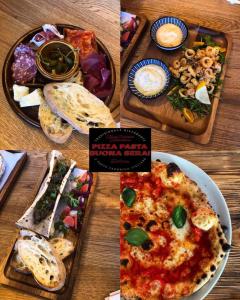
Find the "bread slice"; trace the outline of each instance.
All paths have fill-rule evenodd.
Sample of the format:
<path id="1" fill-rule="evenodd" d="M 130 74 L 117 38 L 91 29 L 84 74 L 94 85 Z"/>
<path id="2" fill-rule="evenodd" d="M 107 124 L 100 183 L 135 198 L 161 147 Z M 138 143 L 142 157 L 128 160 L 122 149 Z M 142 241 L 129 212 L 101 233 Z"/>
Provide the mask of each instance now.
<path id="1" fill-rule="evenodd" d="M 11 260 L 10 264 L 16 271 L 27 275 L 31 274 L 30 270 L 28 268 L 21 259 L 17 252 L 16 251 L 13 255 L 13 256 Z"/>
<path id="2" fill-rule="evenodd" d="M 29 230 L 21 229 L 19 233 L 19 237 L 14 247 L 14 253 L 10 263 L 13 268 L 18 272 L 25 274 L 31 274 L 31 272 L 23 261 L 18 253 L 18 244 L 19 240 L 31 240 L 35 241 L 38 240 L 39 236 L 35 233 Z M 64 238 L 54 238 L 49 240 L 49 242 L 53 248 L 55 252 L 55 256 L 56 255 L 62 260 L 63 260 L 67 257 L 74 251 L 74 247 L 72 242 Z"/>
<path id="3" fill-rule="evenodd" d="M 30 240 L 26 240 L 20 239 L 17 243 L 18 254 L 21 260 L 26 267 L 30 270 L 38 284 L 44 288 L 50 291 L 55 291 L 60 289 L 64 286 L 66 277 L 66 270 L 64 265 L 62 261 L 55 252 L 53 248 L 49 242 L 42 237 L 33 236 Z"/>
<path id="4" fill-rule="evenodd" d="M 43 92 L 46 100 L 52 111 L 65 120 L 81 133 L 88 134 L 89 132 L 89 128 L 112 128 L 116 127 L 116 125 L 109 109 L 102 101 L 92 94 L 85 88 L 79 84 L 67 82 L 61 83 L 51 83 L 44 86 Z"/>
<path id="5" fill-rule="evenodd" d="M 39 107 L 39 111 L 38 114 L 41 126 L 43 131 L 47 137 L 51 140 L 56 143 L 61 144 L 65 143 L 71 135 L 72 133 L 72 126 L 66 123 L 63 123 L 61 118 L 56 115 L 53 113 L 48 105 L 45 100 L 41 100 L 41 103 Z"/>
<path id="6" fill-rule="evenodd" d="M 63 260 L 71 254 L 74 250 L 74 246 L 72 242 L 64 238 L 54 238 L 49 240 L 50 243 L 54 249 L 56 254 L 58 255 L 61 260 Z"/>

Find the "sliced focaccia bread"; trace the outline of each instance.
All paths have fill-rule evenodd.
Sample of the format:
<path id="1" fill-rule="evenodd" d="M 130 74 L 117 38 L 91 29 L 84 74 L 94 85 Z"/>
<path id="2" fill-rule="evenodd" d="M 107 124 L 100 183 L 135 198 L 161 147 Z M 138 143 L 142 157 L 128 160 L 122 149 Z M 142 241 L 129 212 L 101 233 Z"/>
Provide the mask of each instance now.
<path id="1" fill-rule="evenodd" d="M 89 128 L 112 128 L 116 126 L 109 109 L 102 101 L 92 94 L 85 88 L 79 84 L 73 83 L 67 82 L 69 83 L 53 83 L 45 85 L 43 92 L 47 102 L 50 107 L 52 111 L 65 120 L 80 132 L 85 134 L 89 134 Z"/>
<path id="2" fill-rule="evenodd" d="M 45 135 L 51 140 L 56 143 L 61 144 L 65 143 L 71 135 L 72 133 L 72 126 L 67 123 L 63 123 L 63 121 L 60 117 L 53 113 L 48 105 L 45 100 L 41 100 L 41 104 L 40 104 L 38 116 L 39 116 L 40 124 Z"/>
<path id="3" fill-rule="evenodd" d="M 30 270 L 38 284 L 44 288 L 48 290 L 53 291 L 61 289 L 64 285 L 66 277 L 66 270 L 64 265 L 60 258 L 56 254 L 53 248 L 49 242 L 43 238 L 37 237 L 36 236 L 28 240 L 19 239 L 17 243 L 18 254 L 20 259 L 26 267 Z"/>

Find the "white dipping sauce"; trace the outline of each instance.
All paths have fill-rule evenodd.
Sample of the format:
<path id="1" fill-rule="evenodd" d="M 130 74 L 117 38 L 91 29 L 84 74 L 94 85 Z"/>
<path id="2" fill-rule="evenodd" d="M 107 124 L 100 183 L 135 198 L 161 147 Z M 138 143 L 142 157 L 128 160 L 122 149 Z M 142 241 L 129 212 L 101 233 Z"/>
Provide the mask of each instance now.
<path id="1" fill-rule="evenodd" d="M 135 73 L 134 84 L 137 90 L 145 96 L 153 96 L 157 94 L 162 91 L 165 86 L 167 79 L 165 71 L 160 66 L 152 64 L 145 66 L 141 68 Z"/>
<path id="2" fill-rule="evenodd" d="M 164 24 L 157 30 L 156 34 L 156 38 L 159 44 L 166 47 L 174 47 L 180 45 L 182 41 L 183 35 L 181 30 L 177 25 L 171 24 Z"/>

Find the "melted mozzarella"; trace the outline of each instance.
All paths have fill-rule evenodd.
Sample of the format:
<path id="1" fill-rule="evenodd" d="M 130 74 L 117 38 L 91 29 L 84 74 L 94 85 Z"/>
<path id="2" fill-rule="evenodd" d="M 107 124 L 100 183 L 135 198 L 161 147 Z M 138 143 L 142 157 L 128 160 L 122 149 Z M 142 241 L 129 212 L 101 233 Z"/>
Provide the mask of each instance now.
<path id="1" fill-rule="evenodd" d="M 171 250 L 170 254 L 164 262 L 164 267 L 168 269 L 175 268 L 180 265 L 184 262 L 188 260 L 193 256 L 194 252 L 195 245 L 187 241 L 181 243 L 177 241 L 174 241 L 170 243 Z"/>
<path id="2" fill-rule="evenodd" d="M 177 240 L 184 241 L 189 234 L 190 232 L 190 225 L 187 219 L 186 222 L 182 228 L 177 228 L 174 224 L 172 220 L 170 221 L 171 223 L 171 230 L 174 234 L 175 235 Z"/>
<path id="3" fill-rule="evenodd" d="M 134 208 L 139 211 L 143 212 L 144 214 L 148 215 L 154 212 L 155 210 L 153 198 L 152 200 L 150 197 L 146 197 L 142 199 L 143 200 L 135 203 L 135 207 Z"/>

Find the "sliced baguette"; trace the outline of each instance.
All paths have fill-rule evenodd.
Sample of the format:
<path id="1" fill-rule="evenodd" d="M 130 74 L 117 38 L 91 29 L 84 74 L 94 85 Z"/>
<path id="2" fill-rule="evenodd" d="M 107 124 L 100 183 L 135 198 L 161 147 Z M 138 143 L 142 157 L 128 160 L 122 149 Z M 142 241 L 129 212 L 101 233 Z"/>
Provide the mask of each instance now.
<path id="1" fill-rule="evenodd" d="M 30 240 L 26 240 L 20 239 L 17 244 L 18 252 L 20 259 L 26 267 L 30 270 L 38 284 L 44 288 L 48 290 L 55 291 L 61 289 L 64 285 L 66 277 L 66 270 L 64 265 L 60 258 L 56 255 L 54 250 L 50 243 L 43 238 L 39 238 L 35 236 Z"/>
<path id="2" fill-rule="evenodd" d="M 50 243 L 54 249 L 56 254 L 58 255 L 61 260 L 63 260 L 71 254 L 74 250 L 74 246 L 72 242 L 66 239 L 62 238 L 54 238 L 49 240 Z"/>
<path id="3" fill-rule="evenodd" d="M 31 240 L 36 241 L 35 237 L 36 238 L 39 239 L 39 236 L 35 233 L 29 230 L 21 229 L 19 235 L 19 237 L 16 243 L 14 248 L 15 252 L 11 260 L 11 266 L 18 272 L 25 274 L 31 274 L 30 270 L 27 267 L 22 260 L 18 253 L 18 241 L 21 240 Z M 74 246 L 72 242 L 64 238 L 54 238 L 49 240 L 49 242 L 52 246 L 54 250 L 56 255 L 62 260 L 63 260 L 71 254 L 74 250 Z"/>
<path id="4" fill-rule="evenodd" d="M 47 137 L 51 140 L 56 143 L 61 144 L 65 143 L 71 135 L 72 133 L 72 126 L 66 123 L 63 123 L 61 118 L 53 113 L 48 105 L 45 100 L 41 100 L 41 104 L 40 105 L 38 114 L 41 126 L 43 131 Z"/>
<path id="5" fill-rule="evenodd" d="M 43 92 L 46 100 L 52 111 L 59 116 L 65 120 L 81 133 L 88 134 L 89 132 L 89 128 L 112 128 L 117 127 L 113 119 L 110 111 L 108 107 L 102 101 L 92 94 L 85 88 L 79 84 L 67 82 L 66 83 L 51 83 L 44 86 Z"/>

